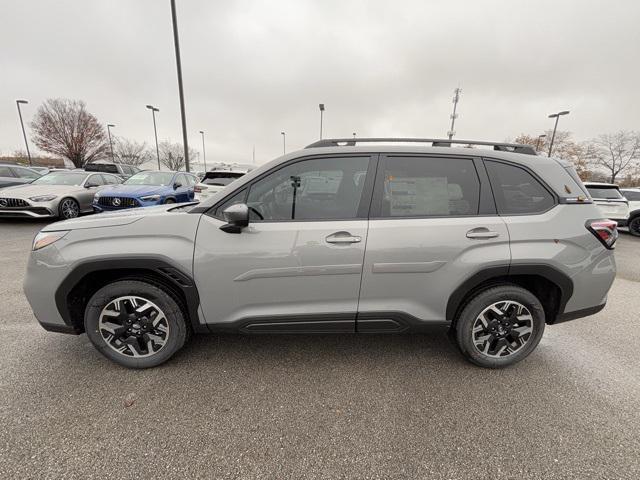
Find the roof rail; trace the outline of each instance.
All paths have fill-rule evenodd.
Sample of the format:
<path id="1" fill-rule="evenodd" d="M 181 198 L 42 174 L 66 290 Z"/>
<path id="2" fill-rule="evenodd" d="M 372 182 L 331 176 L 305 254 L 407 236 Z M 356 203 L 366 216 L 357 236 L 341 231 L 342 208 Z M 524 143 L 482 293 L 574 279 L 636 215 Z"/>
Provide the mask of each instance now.
<path id="1" fill-rule="evenodd" d="M 529 145 L 512 143 L 466 140 L 435 139 L 419 138 L 340 138 L 338 139 L 322 139 L 307 146 L 304 148 L 314 148 L 340 146 L 355 146 L 359 143 L 430 143 L 434 147 L 451 147 L 452 144 L 470 146 L 475 145 L 490 146 L 497 151 L 504 151 L 532 155 L 537 155 L 536 149 Z"/>

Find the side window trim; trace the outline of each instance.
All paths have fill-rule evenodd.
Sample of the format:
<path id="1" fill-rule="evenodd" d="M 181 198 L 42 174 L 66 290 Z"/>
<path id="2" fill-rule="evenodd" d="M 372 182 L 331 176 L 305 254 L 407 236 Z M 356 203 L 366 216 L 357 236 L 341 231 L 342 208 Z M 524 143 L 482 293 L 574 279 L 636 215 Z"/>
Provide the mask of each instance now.
<path id="1" fill-rule="evenodd" d="M 378 164 L 379 154 L 367 152 L 349 154 L 339 153 L 323 155 L 313 155 L 296 158 L 278 165 L 264 172 L 259 176 L 240 186 L 235 190 L 227 195 L 211 207 L 204 213 L 210 216 L 224 221 L 221 212 L 218 212 L 219 207 L 223 206 L 226 202 L 244 190 L 245 196 L 245 202 L 252 186 L 259 181 L 281 169 L 297 163 L 309 160 L 335 158 L 344 158 L 353 157 L 360 158 L 365 157 L 369 159 L 369 164 L 366 175 L 364 186 L 355 218 L 335 219 L 305 219 L 283 220 L 266 220 L 259 223 L 283 223 L 306 222 L 323 222 L 347 220 L 365 220 L 369 217 L 368 213 L 371 207 L 374 182 Z"/>
<path id="2" fill-rule="evenodd" d="M 501 214 L 498 210 L 497 214 L 500 216 L 516 216 L 537 215 L 541 215 L 556 207 L 561 202 L 555 191 L 534 171 L 528 167 L 524 165 L 506 160 L 489 157 L 483 157 L 482 160 L 485 166 L 485 169 L 488 176 L 488 171 L 486 167 L 486 162 L 492 162 L 499 163 L 520 169 L 531 175 L 553 199 L 553 203 L 547 210 L 535 212 L 515 213 Z M 491 181 L 490 175 L 489 178 L 489 183 L 490 181 L 492 192 L 496 188 Z M 498 203 L 495 199 L 495 192 L 494 197 L 496 208 L 498 208 Z"/>
<path id="3" fill-rule="evenodd" d="M 479 158 L 470 156 L 449 155 L 443 154 L 413 153 L 381 153 L 378 159 L 377 170 L 370 214 L 369 218 L 373 220 L 415 219 L 438 218 L 464 218 L 491 215 L 482 213 L 483 187 L 486 191 L 489 187 L 489 183 L 483 184 L 483 178 L 479 171 L 478 166 Z M 446 158 L 467 160 L 472 162 L 475 170 L 479 187 L 479 212 L 467 215 L 429 215 L 407 216 L 383 216 L 382 213 L 383 188 L 384 162 L 391 157 L 397 158 L 402 157 L 406 158 L 409 157 L 429 159 L 448 159 Z M 489 211 L 491 204 L 488 205 Z"/>

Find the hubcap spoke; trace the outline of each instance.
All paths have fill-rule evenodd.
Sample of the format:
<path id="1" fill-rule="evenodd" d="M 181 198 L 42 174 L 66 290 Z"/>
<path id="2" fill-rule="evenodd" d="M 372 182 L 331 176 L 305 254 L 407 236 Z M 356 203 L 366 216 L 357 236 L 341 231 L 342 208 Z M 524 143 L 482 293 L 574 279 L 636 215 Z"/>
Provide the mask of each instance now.
<path id="1" fill-rule="evenodd" d="M 512 300 L 507 300 L 494 303 L 485 308 L 476 318 L 472 326 L 472 334 L 473 343 L 478 352 L 490 357 L 504 357 L 519 351 L 529 340 L 533 331 L 533 316 L 526 306 Z"/>
<path id="2" fill-rule="evenodd" d="M 129 357 L 145 357 L 153 355 L 159 352 L 167 342 L 170 332 L 168 320 L 160 308 L 150 300 L 137 296 L 123 296 L 113 300 L 104 307 L 100 315 L 98 329 L 103 340 L 112 349 L 122 355 Z"/>

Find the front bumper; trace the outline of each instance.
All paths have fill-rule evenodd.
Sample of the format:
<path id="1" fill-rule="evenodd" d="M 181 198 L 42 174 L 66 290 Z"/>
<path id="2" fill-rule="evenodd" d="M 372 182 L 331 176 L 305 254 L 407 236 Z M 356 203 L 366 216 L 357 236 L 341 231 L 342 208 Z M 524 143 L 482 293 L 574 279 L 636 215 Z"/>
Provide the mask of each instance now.
<path id="1" fill-rule="evenodd" d="M 27 207 L 23 208 L 0 209 L 0 218 L 49 218 L 57 216 L 53 211 L 45 207 Z"/>
<path id="2" fill-rule="evenodd" d="M 27 268 L 23 285 L 23 289 L 28 302 L 36 318 L 42 327 L 48 331 L 77 334 L 81 333 L 62 318 L 55 300 L 56 289 L 69 274 L 70 267 L 60 254 L 56 245 L 51 245 L 31 253 L 27 264 Z M 64 242 L 65 238 L 59 241 Z"/>
<path id="3" fill-rule="evenodd" d="M 60 198 L 57 197 L 49 201 L 39 202 L 35 202 L 31 200 L 15 197 L 8 196 L 1 197 L 10 203 L 6 206 L 0 206 L 0 218 L 34 218 L 32 219 L 57 217 Z"/>
<path id="4" fill-rule="evenodd" d="M 94 212 L 98 213 L 102 212 L 106 212 L 119 211 L 136 208 L 141 208 L 162 205 L 162 200 L 146 202 L 140 200 L 136 198 L 131 199 L 136 201 L 136 205 L 117 206 L 94 202 L 92 205 Z"/>

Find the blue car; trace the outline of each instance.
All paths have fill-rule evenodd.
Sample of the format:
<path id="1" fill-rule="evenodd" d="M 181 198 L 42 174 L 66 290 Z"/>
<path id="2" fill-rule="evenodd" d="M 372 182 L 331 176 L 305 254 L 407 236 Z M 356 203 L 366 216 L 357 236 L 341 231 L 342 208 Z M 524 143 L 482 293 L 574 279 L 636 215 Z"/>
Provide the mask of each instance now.
<path id="1" fill-rule="evenodd" d="M 190 202 L 194 200 L 194 187 L 198 180 L 196 176 L 185 172 L 174 172 L 142 171 L 130 177 L 124 183 L 103 189 L 96 193 L 93 200 L 93 208 L 96 212 L 120 210 L 130 208 L 153 206 L 172 203 Z"/>

